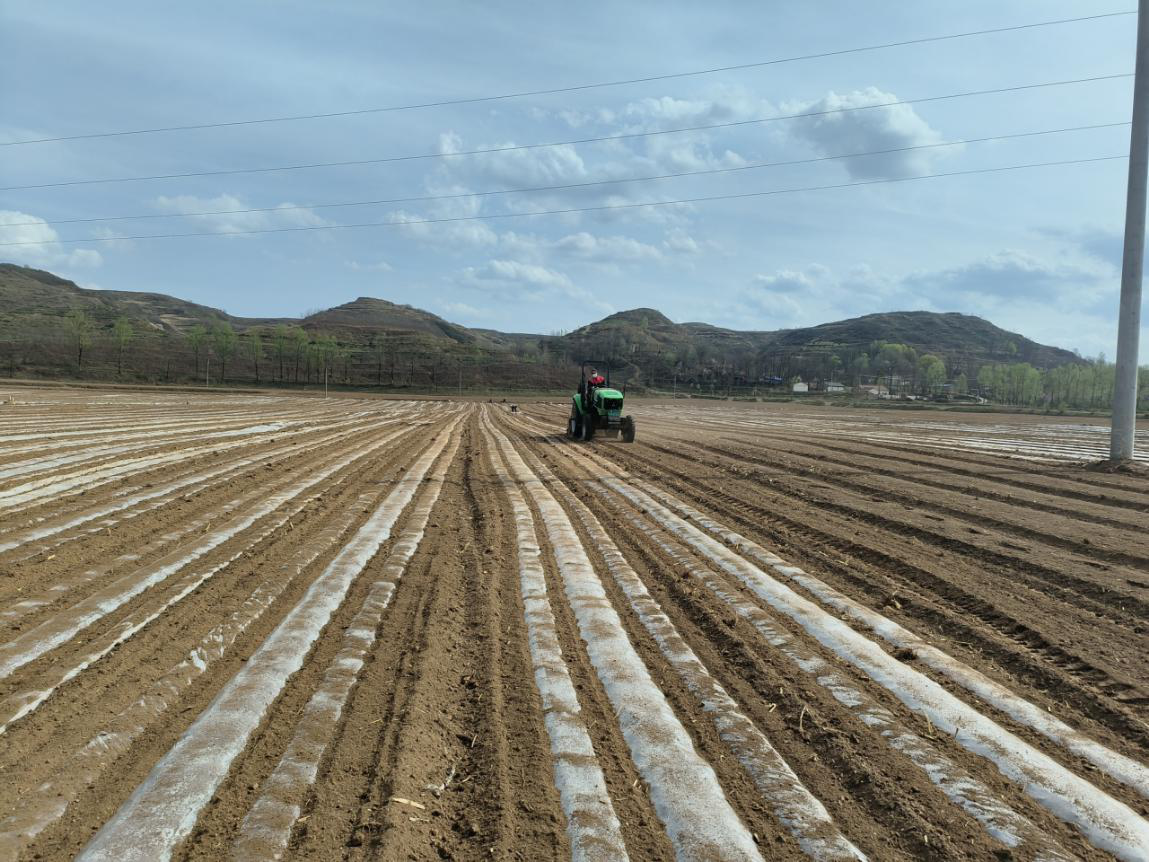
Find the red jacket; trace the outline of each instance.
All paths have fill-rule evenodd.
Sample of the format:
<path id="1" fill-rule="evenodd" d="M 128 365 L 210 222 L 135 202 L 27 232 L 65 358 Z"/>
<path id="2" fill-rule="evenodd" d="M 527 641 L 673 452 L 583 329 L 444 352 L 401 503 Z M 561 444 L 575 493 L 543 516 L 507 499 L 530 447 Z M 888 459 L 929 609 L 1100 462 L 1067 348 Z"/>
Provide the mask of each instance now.
<path id="1" fill-rule="evenodd" d="M 601 375 L 595 375 L 589 379 L 589 383 L 594 386 L 601 386 L 605 384 L 605 378 Z"/>

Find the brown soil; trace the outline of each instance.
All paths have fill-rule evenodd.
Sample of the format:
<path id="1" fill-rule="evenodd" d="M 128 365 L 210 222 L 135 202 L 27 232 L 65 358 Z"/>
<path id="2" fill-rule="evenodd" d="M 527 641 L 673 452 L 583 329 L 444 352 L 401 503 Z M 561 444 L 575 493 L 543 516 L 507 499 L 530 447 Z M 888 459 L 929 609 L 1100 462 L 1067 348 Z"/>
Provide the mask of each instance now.
<path id="1" fill-rule="evenodd" d="M 0 541 L 21 540 L 0 556 L 0 663 L 12 662 L 0 683 L 0 771 L 0 858 L 70 860 L 107 823 L 308 593 L 308 589 L 419 459 L 451 416 L 461 416 L 441 491 L 302 798 L 285 854 L 290 859 L 409 860 L 570 859 L 572 847 L 532 654 L 520 583 L 515 519 L 482 428 L 498 427 L 564 508 L 639 657 L 765 858 L 806 859 L 800 846 L 612 577 L 578 512 L 597 518 L 696 658 L 825 807 L 838 830 L 872 860 L 1030 859 L 1051 846 L 1073 859 L 1112 859 L 1002 773 L 819 642 L 596 479 L 611 471 L 657 487 L 912 632 L 1122 756 L 1149 764 L 1149 484 L 1145 468 L 1103 469 L 1073 453 L 1093 440 L 1079 423 L 1065 423 L 1066 446 L 1047 419 L 993 416 L 913 416 L 752 405 L 655 404 L 638 408 L 638 443 L 572 443 L 560 437 L 566 405 L 536 401 L 512 416 L 504 406 L 382 400 L 52 390 L 21 390 L 19 404 L 4 406 L 14 433 L 84 431 L 48 453 L 5 451 L 28 442 L 0 443 L 0 469 L 29 459 L 79 454 L 122 435 L 184 419 L 227 428 L 290 420 L 282 431 L 253 433 L 234 448 L 203 453 L 204 440 L 140 439 L 133 450 L 0 481 L 0 496 L 31 480 L 60 481 L 137 456 L 182 455 L 74 493 L 0 511 Z M 297 671 L 288 678 L 173 854 L 180 859 L 227 859 L 388 556 L 415 515 L 408 505 L 378 552 L 366 563 Z M 588 649 L 546 533 L 537 527 L 558 640 L 628 853 L 635 860 L 672 860 L 676 850 Z M 1010 849 L 946 796 L 927 774 L 733 608 L 723 591 L 766 613 L 803 654 L 833 667 L 860 695 L 1031 824 L 1040 842 Z M 26 644 L 100 591 L 185 555 L 274 493 L 313 481 L 327 465 L 339 465 L 291 501 L 89 621 L 26 662 L 4 645 Z M 1144 819 L 1149 798 L 852 622 L 890 653 Z M 228 620 L 241 620 L 224 648 L 176 684 L 173 670 Z M 212 575 L 183 596 L 181 577 L 211 569 Z M 171 484 L 174 489 L 123 508 L 120 501 Z"/>

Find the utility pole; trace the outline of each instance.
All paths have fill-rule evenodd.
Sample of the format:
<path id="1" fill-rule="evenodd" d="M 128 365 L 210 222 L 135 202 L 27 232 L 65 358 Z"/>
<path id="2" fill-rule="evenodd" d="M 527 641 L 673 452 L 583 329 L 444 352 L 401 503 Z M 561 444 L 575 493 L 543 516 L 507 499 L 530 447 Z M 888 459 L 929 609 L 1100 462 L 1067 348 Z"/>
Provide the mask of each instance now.
<path id="1" fill-rule="evenodd" d="M 324 395 L 325 401 L 328 397 L 328 375 L 329 369 L 325 363 L 324 372 Z"/>
<path id="2" fill-rule="evenodd" d="M 1149 0 L 1139 0 L 1134 92 L 1127 197 L 1115 380 L 1112 411 L 1110 456 L 1113 461 L 1129 460 L 1133 458 L 1138 385 L 1138 361 L 1144 249 L 1146 236 L 1146 208 L 1147 162 L 1149 158 Z"/>

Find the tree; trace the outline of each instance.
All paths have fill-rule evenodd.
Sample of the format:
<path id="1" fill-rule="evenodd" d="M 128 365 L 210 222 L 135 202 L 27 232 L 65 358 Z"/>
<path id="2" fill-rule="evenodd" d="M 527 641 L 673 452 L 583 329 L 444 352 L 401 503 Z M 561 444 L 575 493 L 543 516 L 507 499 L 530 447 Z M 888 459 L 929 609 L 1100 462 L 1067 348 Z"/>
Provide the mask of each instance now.
<path id="1" fill-rule="evenodd" d="M 890 395 L 894 390 L 894 376 L 895 370 L 900 374 L 908 370 L 914 369 L 916 355 L 914 350 L 906 345 L 898 343 L 878 341 L 874 343 L 875 363 L 879 368 L 885 369 L 890 385 Z"/>
<path id="2" fill-rule="evenodd" d="M 984 364 L 979 369 L 977 375 L 977 382 L 982 396 L 992 398 L 997 401 L 1000 396 L 999 390 L 1000 388 L 999 377 L 996 366 L 992 364 Z"/>
<path id="3" fill-rule="evenodd" d="M 328 379 L 332 374 L 339 350 L 339 346 L 334 336 L 325 333 L 320 335 L 315 339 L 313 354 L 317 376 L 317 382 L 322 382 Z"/>
<path id="4" fill-rule="evenodd" d="M 263 356 L 263 336 L 262 331 L 258 328 L 252 328 L 247 334 L 247 340 L 246 344 L 247 352 L 253 363 L 256 384 L 260 384 L 260 361 Z"/>
<path id="5" fill-rule="evenodd" d="M 289 328 L 285 324 L 280 324 L 275 327 L 273 334 L 273 347 L 278 367 L 278 381 L 283 382 L 285 378 L 285 361 L 288 354 L 288 350 L 291 337 Z"/>
<path id="6" fill-rule="evenodd" d="M 198 372 L 201 352 L 208 338 L 208 333 L 204 326 L 198 324 L 188 331 L 187 339 L 193 351 L 194 365 L 193 377 L 198 378 Z"/>
<path id="7" fill-rule="evenodd" d="M 221 365 L 220 376 L 220 383 L 226 383 L 226 372 L 228 360 L 235 353 L 237 336 L 230 323 L 223 321 L 214 326 L 211 334 L 213 350 Z"/>
<path id="8" fill-rule="evenodd" d="M 337 350 L 337 358 L 343 367 L 343 380 L 345 384 L 351 385 L 351 368 L 353 352 L 350 346 L 346 345 L 340 345 Z"/>
<path id="9" fill-rule="evenodd" d="M 378 334 L 373 337 L 372 344 L 375 356 L 377 366 L 376 377 L 376 386 L 382 386 L 382 379 L 384 362 L 388 352 L 386 336 Z"/>
<path id="10" fill-rule="evenodd" d="M 82 366 L 84 350 L 90 345 L 91 341 L 92 320 L 83 309 L 76 308 L 71 311 L 66 320 L 66 324 L 76 350 L 76 366 L 78 371 Z"/>
<path id="11" fill-rule="evenodd" d="M 291 345 L 294 355 L 294 382 L 299 383 L 300 365 L 306 354 L 309 341 L 306 331 L 301 327 L 296 326 L 291 329 L 290 334 Z"/>
<path id="12" fill-rule="evenodd" d="M 945 366 L 943 360 L 935 355 L 928 354 L 921 357 L 918 363 L 918 375 L 925 390 L 929 393 L 935 393 L 945 380 Z"/>
<path id="13" fill-rule="evenodd" d="M 958 395 L 966 395 L 968 392 L 968 380 L 965 374 L 961 373 L 956 378 L 954 383 L 955 391 Z"/>
<path id="14" fill-rule="evenodd" d="M 134 329 L 131 320 L 125 316 L 121 316 L 115 322 L 113 328 L 113 334 L 117 347 L 117 377 L 121 376 L 124 356 L 127 347 L 134 335 Z"/>

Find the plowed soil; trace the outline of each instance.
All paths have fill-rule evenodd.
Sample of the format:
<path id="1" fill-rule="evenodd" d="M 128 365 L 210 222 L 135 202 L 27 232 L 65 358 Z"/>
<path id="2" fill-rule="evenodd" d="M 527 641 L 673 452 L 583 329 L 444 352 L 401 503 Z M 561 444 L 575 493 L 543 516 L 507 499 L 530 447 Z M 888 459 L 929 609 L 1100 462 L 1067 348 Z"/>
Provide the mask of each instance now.
<path id="1" fill-rule="evenodd" d="M 1149 484 L 1145 469 L 1098 470 L 1106 439 L 1101 424 L 1018 417 L 679 401 L 633 402 L 638 442 L 566 440 L 564 403 L 531 403 L 513 415 L 502 403 L 19 389 L 0 402 L 0 859 L 740 860 L 745 859 L 1149 859 Z"/>

